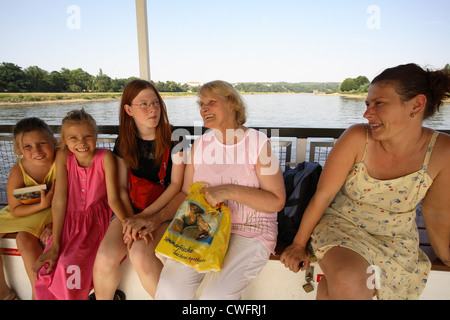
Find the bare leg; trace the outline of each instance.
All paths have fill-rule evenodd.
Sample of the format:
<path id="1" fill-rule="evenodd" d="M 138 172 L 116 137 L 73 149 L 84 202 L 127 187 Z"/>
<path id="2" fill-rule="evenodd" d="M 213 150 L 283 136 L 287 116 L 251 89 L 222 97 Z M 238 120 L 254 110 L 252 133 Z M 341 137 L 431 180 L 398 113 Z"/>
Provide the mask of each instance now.
<path id="1" fill-rule="evenodd" d="M 366 272 L 369 264 L 361 255 L 349 249 L 341 247 L 334 247 L 328 251 L 319 263 L 324 273 L 324 278 L 320 281 L 317 299 L 342 299 L 349 300 L 353 299 L 362 300 L 371 300 L 375 292 L 367 286 L 367 281 L 370 275 Z"/>
<path id="2" fill-rule="evenodd" d="M 29 278 L 32 288 L 32 298 L 34 301 L 34 275 L 32 271 L 32 267 L 42 253 L 43 249 L 37 237 L 27 232 L 19 232 L 16 237 L 17 246 L 24 262 L 25 269 Z"/>
<path id="3" fill-rule="evenodd" d="M 4 273 L 3 264 L 3 262 L 0 254 L 0 299 L 2 299 L 8 295 L 10 291 L 10 288 L 7 286 L 5 277 Z M 2 233 L 4 234 L 0 234 L 0 238 L 1 238 L 6 234 Z"/>
<path id="4" fill-rule="evenodd" d="M 93 270 L 93 275 L 94 289 L 96 300 L 113 300 L 115 292 L 120 281 L 121 274 L 120 265 L 121 260 L 123 259 L 127 252 L 126 246 L 123 241 L 122 225 L 118 218 L 112 220 L 106 233 L 98 250 Z"/>
<path id="5" fill-rule="evenodd" d="M 139 277 L 144 288 L 154 299 L 160 275 L 163 265 L 161 261 L 155 256 L 155 249 L 167 228 L 169 223 L 162 223 L 154 233 L 155 241 L 151 242 L 147 245 L 144 240 L 141 240 L 134 242 L 130 250 L 130 260 Z"/>
<path id="6" fill-rule="evenodd" d="M 328 284 L 325 276 L 323 276 L 320 280 L 319 284 L 318 284 L 316 300 L 328 300 Z"/>

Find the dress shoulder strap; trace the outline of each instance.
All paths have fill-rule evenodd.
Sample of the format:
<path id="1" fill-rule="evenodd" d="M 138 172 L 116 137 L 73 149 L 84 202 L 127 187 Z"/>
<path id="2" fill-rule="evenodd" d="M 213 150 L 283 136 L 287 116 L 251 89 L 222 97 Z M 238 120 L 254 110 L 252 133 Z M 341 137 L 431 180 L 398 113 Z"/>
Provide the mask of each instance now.
<path id="1" fill-rule="evenodd" d="M 365 148 L 361 162 L 364 162 L 367 151 L 368 144 L 369 138 L 369 133 L 367 124 L 364 124 L 364 126 L 366 134 L 366 141 Z"/>
<path id="2" fill-rule="evenodd" d="M 438 131 L 434 131 L 429 143 L 426 153 L 422 168 L 424 169 L 422 170 L 427 170 L 427 169 L 435 143 L 439 134 L 439 132 Z"/>
<path id="3" fill-rule="evenodd" d="M 24 168 L 21 160 L 19 160 L 19 166 L 22 172 L 23 177 L 25 186 L 31 186 L 39 184 L 26 172 Z"/>
<path id="4" fill-rule="evenodd" d="M 22 162 L 21 158 L 18 162 L 20 168 L 23 174 L 25 174 L 25 170 L 22 163 Z"/>

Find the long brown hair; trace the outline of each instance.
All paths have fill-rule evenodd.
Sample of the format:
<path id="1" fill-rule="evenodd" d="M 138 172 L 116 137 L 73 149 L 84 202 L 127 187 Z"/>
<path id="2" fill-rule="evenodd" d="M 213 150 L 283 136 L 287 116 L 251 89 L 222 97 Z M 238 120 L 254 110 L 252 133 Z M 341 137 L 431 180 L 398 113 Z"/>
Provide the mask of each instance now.
<path id="1" fill-rule="evenodd" d="M 130 105 L 135 97 L 144 89 L 151 89 L 157 96 L 160 102 L 160 106 L 161 114 L 159 122 L 156 128 L 155 159 L 155 165 L 160 165 L 165 150 L 170 147 L 171 141 L 171 127 L 168 118 L 165 104 L 156 88 L 151 82 L 140 79 L 129 82 L 123 92 L 120 106 L 119 125 L 119 132 L 118 147 L 127 168 L 138 169 L 138 156 L 137 141 L 136 137 L 138 133 L 136 126 L 133 119 L 125 110 L 125 105 Z"/>

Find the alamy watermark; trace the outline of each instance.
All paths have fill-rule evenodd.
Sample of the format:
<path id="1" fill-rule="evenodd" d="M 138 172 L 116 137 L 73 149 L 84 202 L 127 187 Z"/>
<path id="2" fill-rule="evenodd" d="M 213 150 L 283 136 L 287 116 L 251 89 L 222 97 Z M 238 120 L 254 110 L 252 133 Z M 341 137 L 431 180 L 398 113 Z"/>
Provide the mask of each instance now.
<path id="1" fill-rule="evenodd" d="M 193 162 L 194 165 L 202 164 L 207 165 L 256 165 L 258 161 L 261 165 L 261 175 L 273 175 L 277 173 L 281 163 L 273 150 L 265 147 L 266 143 L 267 130 L 259 130 L 264 135 L 247 135 L 242 129 L 232 130 L 226 130 L 224 138 L 220 131 L 216 130 L 213 135 L 204 136 L 201 140 L 201 144 L 195 147 L 199 149 L 194 153 L 194 157 L 187 156 L 191 141 L 186 137 L 191 135 L 189 131 L 182 128 L 178 128 L 172 132 L 172 141 L 180 141 L 173 149 L 173 155 L 183 151 L 183 157 L 173 157 L 173 162 L 177 164 L 185 163 L 186 164 Z M 237 137 L 244 137 L 242 142 L 235 144 L 233 148 L 226 148 L 220 143 L 213 143 L 212 139 L 232 141 Z M 196 125 L 194 128 L 194 136 L 202 136 L 202 127 Z M 271 129 L 270 136 L 275 139 L 279 138 L 279 129 Z M 258 159 L 252 159 L 250 155 L 258 155 Z"/>
<path id="2" fill-rule="evenodd" d="M 370 15 L 366 21 L 366 25 L 369 30 L 381 30 L 381 8 L 377 5 L 371 5 L 366 9 L 366 13 Z M 77 29 L 81 29 L 81 8 L 77 5 L 71 5 L 67 7 L 66 12 L 69 16 L 66 20 L 66 25 L 68 29 L 73 30 Z"/>
<path id="3" fill-rule="evenodd" d="M 67 269 L 66 273 L 71 275 L 67 278 L 66 282 L 66 285 L 69 290 L 77 289 L 81 289 L 81 271 L 79 266 L 75 265 L 71 265 L 67 267 Z"/>
<path id="4" fill-rule="evenodd" d="M 371 290 L 376 289 L 380 289 L 381 287 L 381 283 L 380 279 L 381 279 L 380 269 L 378 266 L 374 265 L 370 265 L 367 269 L 367 274 L 371 274 L 368 278 L 366 283 L 367 287 Z"/>
<path id="5" fill-rule="evenodd" d="M 81 11 L 79 6 L 75 5 L 71 5 L 67 7 L 66 12 L 69 16 L 66 21 L 66 25 L 68 29 L 73 30 L 77 29 L 81 29 Z"/>
<path id="6" fill-rule="evenodd" d="M 375 5 L 371 5 L 367 8 L 366 13 L 370 15 L 366 21 L 366 25 L 369 30 L 380 30 L 381 28 L 381 10 L 379 6 Z"/>

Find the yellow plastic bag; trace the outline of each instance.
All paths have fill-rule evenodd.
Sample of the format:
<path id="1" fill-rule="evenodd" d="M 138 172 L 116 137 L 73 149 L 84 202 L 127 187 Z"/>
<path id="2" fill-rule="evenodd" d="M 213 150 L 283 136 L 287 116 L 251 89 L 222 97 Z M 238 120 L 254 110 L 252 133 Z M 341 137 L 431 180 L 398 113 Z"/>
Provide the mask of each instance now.
<path id="1" fill-rule="evenodd" d="M 189 187 L 189 195 L 183 202 L 179 208 L 174 218 L 155 249 L 155 253 L 175 260 L 193 268 L 198 272 L 219 271 L 228 247 L 231 229 L 230 210 L 223 204 L 216 208 L 211 206 L 205 199 L 204 192 L 204 188 L 208 186 L 203 183 L 196 182 Z"/>

